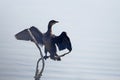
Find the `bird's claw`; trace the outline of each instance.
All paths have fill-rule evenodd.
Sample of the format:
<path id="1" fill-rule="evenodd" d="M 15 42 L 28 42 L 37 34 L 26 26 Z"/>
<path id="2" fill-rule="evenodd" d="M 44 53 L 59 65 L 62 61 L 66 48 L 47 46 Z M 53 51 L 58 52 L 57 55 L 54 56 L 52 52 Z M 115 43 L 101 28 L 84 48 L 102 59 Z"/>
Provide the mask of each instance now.
<path id="1" fill-rule="evenodd" d="M 44 58 L 45 60 L 50 57 L 53 61 L 54 60 L 61 61 L 61 58 L 59 57 L 54 57 L 48 56 L 44 56 Z"/>
<path id="2" fill-rule="evenodd" d="M 44 56 L 45 61 L 48 57 L 49 59 L 49 56 Z"/>

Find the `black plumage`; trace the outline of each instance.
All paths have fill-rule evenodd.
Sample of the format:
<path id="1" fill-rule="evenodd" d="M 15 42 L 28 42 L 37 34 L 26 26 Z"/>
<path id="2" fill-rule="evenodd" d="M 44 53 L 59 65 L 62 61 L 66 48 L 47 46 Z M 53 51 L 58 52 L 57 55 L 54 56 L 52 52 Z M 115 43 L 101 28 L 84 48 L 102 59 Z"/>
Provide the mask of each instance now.
<path id="1" fill-rule="evenodd" d="M 59 36 L 54 36 L 56 35 L 52 34 L 52 27 L 55 23 L 59 23 L 57 22 L 59 21 L 51 20 L 48 25 L 48 29 L 46 33 L 43 33 L 37 29 L 37 28 L 33 26 L 30 28 L 29 29 L 37 41 L 41 46 L 44 45 L 45 50 L 44 48 L 45 54 L 44 58 L 47 59 L 49 56 L 47 56 L 47 52 L 48 52 L 50 53 L 50 58 L 54 60 L 62 60 L 60 59 L 62 58 L 58 57 L 56 45 L 60 51 L 66 49 L 70 50 L 68 51 L 71 52 L 72 48 L 70 38 L 68 37 L 66 32 L 62 32 Z M 24 40 L 28 41 L 29 40 L 33 42 L 33 41 L 28 31 L 28 29 L 26 29 L 16 34 L 15 37 L 19 40 Z"/>

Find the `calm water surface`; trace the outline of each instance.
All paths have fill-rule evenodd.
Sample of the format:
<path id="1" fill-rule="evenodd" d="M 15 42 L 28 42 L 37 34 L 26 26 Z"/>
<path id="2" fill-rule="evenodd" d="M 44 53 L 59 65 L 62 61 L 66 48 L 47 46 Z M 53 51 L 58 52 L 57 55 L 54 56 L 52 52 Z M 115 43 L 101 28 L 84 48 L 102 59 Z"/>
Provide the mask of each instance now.
<path id="1" fill-rule="evenodd" d="M 32 42 L 26 41 L 20 41 L 15 39 L 14 35 L 20 31 L 31 26 L 35 26 L 43 32 L 45 32 L 47 28 L 48 21 L 52 19 L 58 20 L 60 22 L 59 24 L 55 24 L 53 28 L 53 32 L 58 35 L 59 34 L 63 31 L 66 31 L 70 37 L 72 42 L 73 49 L 71 53 L 67 55 L 62 58 L 62 61 L 55 61 L 48 59 L 45 63 L 45 69 L 42 76 L 41 80 L 120 80 L 120 0 L 64 0 L 10 0 L 0 0 L 0 80 L 34 80 L 35 71 L 36 63 L 39 57 L 39 52 L 36 46 Z M 61 53 L 63 52 L 57 52 L 59 53 L 57 54 Z"/>
<path id="2" fill-rule="evenodd" d="M 71 38 L 73 45 L 73 51 L 68 55 L 62 58 L 62 61 L 53 61 L 49 59 L 47 60 L 45 65 L 45 69 L 42 76 L 41 80 L 120 80 L 120 38 L 117 37 L 119 36 L 114 36 L 118 34 L 116 33 L 109 34 L 103 33 L 105 34 L 100 34 L 96 36 L 93 34 L 94 36 L 85 35 L 83 36 L 80 35 L 81 39 L 79 39 L 79 41 L 72 37 Z M 5 38 L 8 38 L 0 41 L 2 42 L 0 46 L 1 47 L 0 66 L 0 80 L 10 80 L 8 79 L 15 80 L 34 80 L 34 76 L 35 72 L 36 62 L 39 57 L 39 52 L 35 45 L 33 43 L 25 41 L 17 41 L 14 37 L 14 35 L 10 35 L 10 36 Z"/>

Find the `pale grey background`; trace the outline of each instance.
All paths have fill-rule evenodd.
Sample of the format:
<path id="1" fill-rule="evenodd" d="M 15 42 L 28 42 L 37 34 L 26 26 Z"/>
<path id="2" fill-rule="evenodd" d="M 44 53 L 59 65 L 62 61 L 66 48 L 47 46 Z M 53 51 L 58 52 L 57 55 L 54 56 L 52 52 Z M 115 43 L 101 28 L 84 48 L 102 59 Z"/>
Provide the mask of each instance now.
<path id="1" fill-rule="evenodd" d="M 120 1 L 118 0 L 58 0 L 4 0 L 0 0 L 0 55 L 1 53 L 0 60 L 0 80 L 7 80 L 11 79 L 16 80 L 33 80 L 36 63 L 37 60 L 39 56 L 39 53 L 37 49 L 34 44 L 30 42 L 21 41 L 15 40 L 14 35 L 22 30 L 31 27 L 29 26 L 34 26 L 39 27 L 40 31 L 45 32 L 47 29 L 48 22 L 52 19 L 58 20 L 60 24 L 55 24 L 53 28 L 53 32 L 57 35 L 59 35 L 62 31 L 66 31 L 70 37 L 72 42 L 73 50 L 70 54 L 64 57 L 61 62 L 55 62 L 51 60 L 47 60 L 46 63 L 45 71 L 44 72 L 41 80 L 120 80 Z"/>

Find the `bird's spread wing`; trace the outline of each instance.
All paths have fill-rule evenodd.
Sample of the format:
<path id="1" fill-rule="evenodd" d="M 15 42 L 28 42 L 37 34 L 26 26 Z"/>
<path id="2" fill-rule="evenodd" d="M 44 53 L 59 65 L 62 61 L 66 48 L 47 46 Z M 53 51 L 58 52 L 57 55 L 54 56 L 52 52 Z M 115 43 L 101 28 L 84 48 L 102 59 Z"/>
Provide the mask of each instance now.
<path id="1" fill-rule="evenodd" d="M 71 51 L 72 49 L 72 48 L 70 40 L 66 33 L 67 32 L 63 32 L 59 35 L 61 36 L 57 36 L 53 38 L 53 42 L 57 45 L 59 50 L 69 49 L 67 50 Z"/>
<path id="2" fill-rule="evenodd" d="M 28 40 L 32 41 L 33 41 L 33 40 L 28 31 L 28 29 L 26 29 L 16 34 L 15 37 L 19 40 L 23 40 L 30 41 Z M 37 41 L 40 45 L 43 45 L 43 40 L 42 39 L 43 35 L 36 27 L 32 27 L 29 29 Z"/>
<path id="3" fill-rule="evenodd" d="M 43 35 L 36 27 L 31 27 L 30 30 L 35 38 L 39 44 L 43 45 L 43 39 L 42 41 Z"/>
<path id="4" fill-rule="evenodd" d="M 26 29 L 20 32 L 15 35 L 16 39 L 20 40 L 24 40 L 28 41 L 29 40 L 33 41 L 28 31 L 28 29 Z"/>

